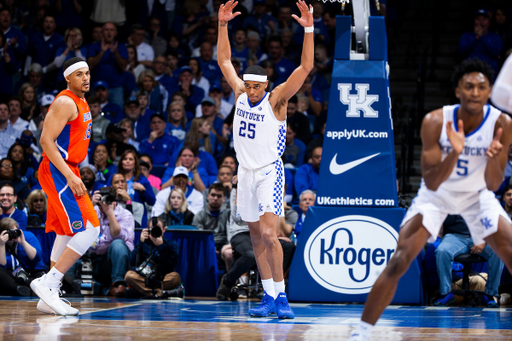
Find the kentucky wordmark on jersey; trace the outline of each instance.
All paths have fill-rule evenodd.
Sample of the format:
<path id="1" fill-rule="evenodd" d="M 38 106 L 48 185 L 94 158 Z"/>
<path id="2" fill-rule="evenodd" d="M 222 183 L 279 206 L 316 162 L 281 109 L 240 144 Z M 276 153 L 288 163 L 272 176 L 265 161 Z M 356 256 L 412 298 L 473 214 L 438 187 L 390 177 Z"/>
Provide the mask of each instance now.
<path id="1" fill-rule="evenodd" d="M 263 167 L 272 163 L 279 159 L 284 152 L 286 139 L 286 121 L 278 121 L 274 114 L 269 101 L 269 93 L 267 92 L 262 99 L 257 104 L 253 105 L 249 101 L 246 93 L 240 95 L 237 100 L 233 126 L 233 135 L 234 145 L 238 160 L 241 166 L 247 169 L 255 169 Z"/>

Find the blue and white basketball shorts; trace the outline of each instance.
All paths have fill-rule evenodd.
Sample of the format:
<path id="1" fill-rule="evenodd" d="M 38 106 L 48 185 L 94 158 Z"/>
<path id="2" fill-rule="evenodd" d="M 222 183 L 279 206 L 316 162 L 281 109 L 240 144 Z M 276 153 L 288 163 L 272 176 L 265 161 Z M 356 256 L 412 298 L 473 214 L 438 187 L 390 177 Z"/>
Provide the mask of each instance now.
<path id="1" fill-rule="evenodd" d="M 479 192 L 457 192 L 445 190 L 441 188 L 434 192 L 422 186 L 414 199 L 403 220 L 401 226 L 418 214 L 422 215 L 422 223 L 431 235 L 428 242 L 434 242 L 447 215 L 461 215 L 467 224 L 475 246 L 484 243 L 484 239 L 497 231 L 499 216 L 503 216 L 510 224 L 511 221 L 508 215 L 495 197 L 494 193 L 486 189 L 484 189 Z"/>
<path id="2" fill-rule="evenodd" d="M 243 221 L 250 222 L 258 222 L 260 216 L 267 212 L 273 213 L 279 216 L 284 216 L 283 199 L 285 181 L 284 176 L 284 170 L 281 158 L 273 163 L 263 167 L 253 170 L 244 168 L 239 165 L 238 172 L 237 197 L 237 211 L 240 215 Z"/>

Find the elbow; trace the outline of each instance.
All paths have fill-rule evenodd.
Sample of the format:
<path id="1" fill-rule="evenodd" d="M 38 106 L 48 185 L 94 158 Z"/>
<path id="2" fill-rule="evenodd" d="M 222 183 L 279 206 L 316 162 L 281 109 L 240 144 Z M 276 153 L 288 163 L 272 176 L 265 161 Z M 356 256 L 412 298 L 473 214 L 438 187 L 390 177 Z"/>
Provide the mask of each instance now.
<path id="1" fill-rule="evenodd" d="M 493 182 L 495 183 L 491 183 L 487 184 L 488 191 L 489 190 L 493 192 L 496 192 L 500 187 L 501 186 L 501 182 Z"/>

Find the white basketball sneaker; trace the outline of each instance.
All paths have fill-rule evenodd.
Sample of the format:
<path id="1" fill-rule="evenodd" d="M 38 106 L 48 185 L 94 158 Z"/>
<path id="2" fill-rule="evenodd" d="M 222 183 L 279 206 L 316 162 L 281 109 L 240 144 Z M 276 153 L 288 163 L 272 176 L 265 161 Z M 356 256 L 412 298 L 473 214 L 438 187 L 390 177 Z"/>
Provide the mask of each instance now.
<path id="1" fill-rule="evenodd" d="M 67 313 L 66 316 L 75 316 L 79 315 L 79 310 L 72 307 L 69 301 L 65 300 L 66 299 L 61 298 L 61 301 L 65 304 Z M 40 299 L 37 305 L 37 309 L 42 312 L 48 314 L 55 314 L 55 313 L 44 301 Z"/>
<path id="2" fill-rule="evenodd" d="M 32 290 L 55 314 L 64 316 L 68 315 L 68 306 L 60 298 L 60 286 L 54 288 L 48 287 L 46 282 L 44 276 L 36 279 L 31 282 L 30 286 Z"/>

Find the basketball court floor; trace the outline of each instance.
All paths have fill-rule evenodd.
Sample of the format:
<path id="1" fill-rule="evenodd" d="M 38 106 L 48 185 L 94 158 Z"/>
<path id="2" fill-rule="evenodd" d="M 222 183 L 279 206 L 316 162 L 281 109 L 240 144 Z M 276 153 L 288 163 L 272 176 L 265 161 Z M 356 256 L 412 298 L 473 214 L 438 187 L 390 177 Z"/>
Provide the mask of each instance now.
<path id="1" fill-rule="evenodd" d="M 4 297 L 0 297 L 0 321 L 1 331 L 0 340 L 96 340 L 232 340 L 241 341 L 264 340 L 345 340 L 357 323 L 363 309 L 363 305 L 347 304 L 291 304 L 296 314 L 295 320 L 280 320 L 275 317 L 267 318 L 250 318 L 247 314 L 248 309 L 257 305 L 256 301 L 239 300 L 235 302 L 197 299 L 155 301 L 106 298 L 73 298 L 69 299 L 82 315 L 75 317 L 58 317 L 41 313 L 36 310 L 37 298 Z M 371 340 L 512 340 L 512 308 L 488 309 L 484 308 L 413 306 L 389 306 L 374 329 Z"/>

